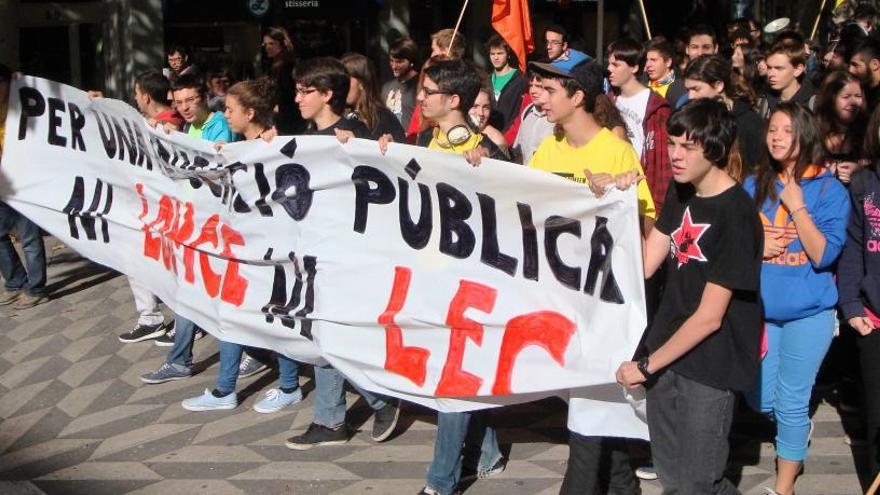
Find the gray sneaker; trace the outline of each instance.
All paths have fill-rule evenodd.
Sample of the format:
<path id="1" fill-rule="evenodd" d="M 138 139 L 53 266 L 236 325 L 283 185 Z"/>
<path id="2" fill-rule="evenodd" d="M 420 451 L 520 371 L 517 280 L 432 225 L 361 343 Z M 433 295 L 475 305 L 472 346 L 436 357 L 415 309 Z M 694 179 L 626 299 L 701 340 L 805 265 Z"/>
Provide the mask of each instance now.
<path id="1" fill-rule="evenodd" d="M 33 295 L 25 293 L 19 296 L 13 308 L 17 310 L 28 309 L 43 303 L 47 301 L 48 297 L 44 295 Z"/>
<path id="2" fill-rule="evenodd" d="M 238 374 L 239 378 L 246 378 L 260 373 L 269 369 L 268 365 L 245 353 L 242 361 L 239 367 L 239 372 Z"/>
<path id="3" fill-rule="evenodd" d="M 147 384 L 158 384 L 170 381 L 180 380 L 188 378 L 192 376 L 192 370 L 188 368 L 181 370 L 174 365 L 166 362 L 157 370 L 140 376 L 140 380 Z"/>
<path id="4" fill-rule="evenodd" d="M 16 290 L 8 290 L 0 291 L 0 306 L 8 305 L 11 304 L 19 299 L 23 292 L 20 288 Z"/>

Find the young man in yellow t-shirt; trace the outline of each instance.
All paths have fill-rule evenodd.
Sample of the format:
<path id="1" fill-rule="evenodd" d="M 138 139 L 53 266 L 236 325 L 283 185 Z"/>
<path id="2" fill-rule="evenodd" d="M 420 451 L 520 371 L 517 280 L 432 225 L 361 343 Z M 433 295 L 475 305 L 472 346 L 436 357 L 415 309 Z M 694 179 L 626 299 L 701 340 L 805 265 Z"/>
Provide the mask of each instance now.
<path id="1" fill-rule="evenodd" d="M 504 158 L 497 146 L 473 127 L 466 116 L 481 88 L 482 82 L 476 70 L 466 62 L 456 59 L 437 63 L 426 69 L 422 87 L 416 97 L 422 116 L 437 123 L 428 149 L 463 154 L 471 163 L 479 163 L 481 157 Z M 480 436 L 480 457 L 474 460 L 477 478 L 484 478 L 503 472 L 506 462 L 499 448 L 495 429 L 486 423 L 486 413 L 475 411 L 471 412 L 438 412 L 437 424 L 438 428 L 434 446 L 434 457 L 427 471 L 426 484 L 419 495 L 449 495 L 457 492 L 462 475 L 463 461 L 463 446 L 469 438 L 468 432 Z M 380 139 L 380 150 L 383 145 Z"/>
<path id="2" fill-rule="evenodd" d="M 611 177 L 633 171 L 642 176 L 643 171 L 632 145 L 615 136 L 610 130 L 601 126 L 594 117 L 592 113 L 596 98 L 602 91 L 602 69 L 594 63 L 582 64 L 568 73 L 549 64 L 532 62 L 531 68 L 541 74 L 544 91 L 541 102 L 549 121 L 557 126 L 558 132 L 544 139 L 528 163 L 530 167 L 546 171 L 587 185 L 591 177 L 593 183 L 607 182 Z M 640 215 L 653 220 L 657 215 L 646 181 L 640 181 L 637 189 Z"/>
<path id="3" fill-rule="evenodd" d="M 588 185 L 598 194 L 604 193 L 604 187 L 621 174 L 642 175 L 643 171 L 632 145 L 613 135 L 610 130 L 601 126 L 593 116 L 596 97 L 602 93 L 603 69 L 593 62 L 576 66 L 569 72 L 548 64 L 532 62 L 529 67 L 541 75 L 544 92 L 541 103 L 549 121 L 557 125 L 557 132 L 543 140 L 527 165 Z M 579 432 L 579 418 L 590 413 L 585 403 L 572 396 L 569 402 L 568 427 L 570 431 L 568 466 L 560 494 L 593 493 L 605 476 L 599 473 L 602 458 L 608 455 L 611 464 L 609 488 L 616 493 L 636 493 L 639 485 L 628 465 L 627 446 L 619 439 L 607 439 Z M 656 216 L 653 200 L 646 182 L 641 180 L 637 186 L 638 208 L 646 232 Z"/>
<path id="4" fill-rule="evenodd" d="M 428 149 L 464 154 L 482 147 L 486 156 L 501 159 L 505 158 L 498 148 L 471 123 L 468 114 L 482 86 L 480 75 L 466 62 L 459 59 L 440 61 L 426 69 L 422 87 L 417 95 L 417 101 L 423 118 L 429 119 L 436 123 Z"/>

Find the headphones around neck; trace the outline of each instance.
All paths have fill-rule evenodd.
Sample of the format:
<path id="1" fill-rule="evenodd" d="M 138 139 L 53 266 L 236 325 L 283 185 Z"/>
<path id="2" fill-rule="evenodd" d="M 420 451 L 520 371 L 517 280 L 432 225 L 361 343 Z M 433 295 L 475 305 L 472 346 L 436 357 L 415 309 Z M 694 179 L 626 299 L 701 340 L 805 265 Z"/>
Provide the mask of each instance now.
<path id="1" fill-rule="evenodd" d="M 469 127 L 464 124 L 458 124 L 449 129 L 449 130 L 446 134 L 446 140 L 442 139 L 439 127 L 435 128 L 434 135 L 434 139 L 441 148 L 451 148 L 462 145 L 472 138 L 472 133 Z"/>

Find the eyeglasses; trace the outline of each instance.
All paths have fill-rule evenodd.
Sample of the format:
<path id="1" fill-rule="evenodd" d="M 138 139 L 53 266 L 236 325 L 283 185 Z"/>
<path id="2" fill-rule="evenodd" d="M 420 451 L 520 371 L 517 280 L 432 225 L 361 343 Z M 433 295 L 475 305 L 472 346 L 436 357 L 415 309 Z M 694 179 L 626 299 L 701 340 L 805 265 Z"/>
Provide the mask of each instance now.
<path id="1" fill-rule="evenodd" d="M 319 90 L 312 88 L 306 88 L 302 89 L 298 88 L 296 90 L 296 94 L 299 96 L 306 96 L 315 92 Z"/>
<path id="2" fill-rule="evenodd" d="M 421 87 L 421 92 L 427 97 L 436 94 L 443 94 L 447 95 L 451 94 L 450 92 L 440 89 L 434 89 L 423 87 L 422 89 Z"/>

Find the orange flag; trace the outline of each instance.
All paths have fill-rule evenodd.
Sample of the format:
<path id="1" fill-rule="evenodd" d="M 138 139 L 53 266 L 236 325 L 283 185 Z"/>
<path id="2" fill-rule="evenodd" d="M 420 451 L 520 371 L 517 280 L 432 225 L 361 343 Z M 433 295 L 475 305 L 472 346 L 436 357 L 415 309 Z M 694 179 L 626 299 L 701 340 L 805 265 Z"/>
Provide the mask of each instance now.
<path id="1" fill-rule="evenodd" d="M 525 70 L 526 58 L 527 54 L 533 52 L 535 48 L 528 5 L 528 0 L 493 0 L 492 19 L 491 17 L 492 26 L 505 40 L 516 54 L 520 62 L 520 69 Z"/>

